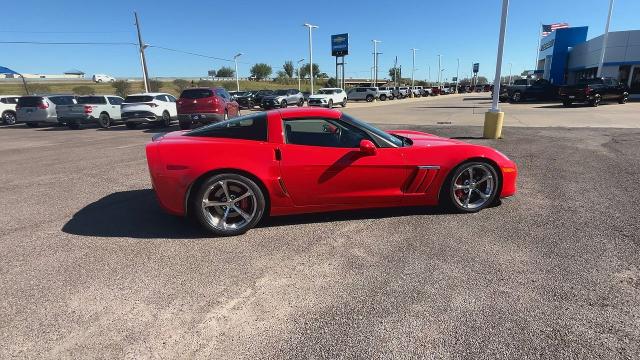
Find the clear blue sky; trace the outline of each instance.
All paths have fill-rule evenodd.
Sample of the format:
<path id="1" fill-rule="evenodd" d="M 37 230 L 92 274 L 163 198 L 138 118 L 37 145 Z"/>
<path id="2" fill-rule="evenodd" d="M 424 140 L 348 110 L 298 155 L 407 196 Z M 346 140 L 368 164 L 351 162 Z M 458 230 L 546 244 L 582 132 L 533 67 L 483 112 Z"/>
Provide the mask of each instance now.
<path id="1" fill-rule="evenodd" d="M 367 77 L 372 63 L 372 39 L 380 39 L 380 76 L 385 78 L 397 55 L 405 76 L 410 76 L 412 46 L 420 49 L 416 56 L 416 79 L 425 79 L 430 65 L 432 80 L 437 76 L 437 54 L 443 54 L 444 77 L 451 78 L 456 73 L 456 58 L 460 58 L 460 77 L 468 75 L 472 60 L 480 63 L 480 74 L 490 78 L 494 75 L 501 0 L 390 1 L 240 1 L 201 1 L 192 0 L 170 1 L 131 1 L 120 0 L 100 1 L 42 1 L 24 0 L 9 2 L 3 5 L 6 14 L 0 24 L 0 41 L 57 41 L 136 42 L 132 11 L 137 10 L 140 15 L 144 39 L 146 43 L 229 59 L 238 52 L 243 52 L 239 72 L 242 77 L 248 75 L 250 64 L 264 61 L 278 71 L 285 60 L 308 59 L 307 30 L 301 24 L 310 22 L 319 26 L 314 32 L 314 60 L 329 76 L 334 73 L 334 58 L 330 56 L 330 34 L 349 32 L 350 54 L 347 58 L 346 77 Z M 589 26 L 589 38 L 603 34 L 609 0 L 511 0 L 503 72 L 507 72 L 511 61 L 514 74 L 533 67 L 540 23 L 567 22 L 572 26 Z M 119 76 L 140 76 L 139 59 L 134 46 L 60 46 L 0 44 L 0 64 L 25 73 L 60 73 L 73 67 L 89 73 L 103 73 Z M 207 70 L 234 64 L 150 48 L 147 57 L 151 76 L 206 76 Z M 611 27 L 611 31 L 640 29 L 640 0 L 616 0 Z"/>

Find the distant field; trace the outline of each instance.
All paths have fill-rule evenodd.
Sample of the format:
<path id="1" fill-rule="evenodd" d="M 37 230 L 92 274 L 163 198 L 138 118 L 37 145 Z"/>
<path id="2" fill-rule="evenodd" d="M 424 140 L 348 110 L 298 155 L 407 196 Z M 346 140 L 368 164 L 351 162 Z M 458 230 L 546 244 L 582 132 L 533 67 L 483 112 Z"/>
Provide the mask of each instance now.
<path id="1" fill-rule="evenodd" d="M 80 86 L 88 86 L 94 89 L 95 94 L 113 94 L 115 89 L 108 83 L 96 83 L 85 81 L 59 81 L 53 82 L 32 80 L 32 81 L 27 80 L 27 84 L 31 92 L 46 92 L 38 89 L 44 86 L 48 87 L 50 93 L 73 93 L 74 88 Z M 297 81 L 293 81 L 288 84 L 282 84 L 271 82 L 240 81 L 240 90 L 276 89 L 293 88 L 297 88 Z M 11 94 L 24 95 L 24 88 L 21 82 L 0 82 L 0 95 L 7 95 Z M 179 91 L 173 83 L 169 81 L 162 83 L 161 91 L 170 93 L 175 95 L 179 95 Z M 236 90 L 236 83 L 232 81 L 224 81 L 220 82 L 213 82 L 214 86 L 222 86 L 230 90 Z M 131 81 L 132 87 L 131 93 L 143 92 L 143 85 L 141 81 Z M 308 91 L 310 88 L 309 82 L 307 81 L 302 83 L 302 91 Z M 319 80 L 316 84 L 316 88 L 324 86 L 326 82 L 325 80 Z M 194 86 L 198 86 L 198 82 L 194 81 Z"/>

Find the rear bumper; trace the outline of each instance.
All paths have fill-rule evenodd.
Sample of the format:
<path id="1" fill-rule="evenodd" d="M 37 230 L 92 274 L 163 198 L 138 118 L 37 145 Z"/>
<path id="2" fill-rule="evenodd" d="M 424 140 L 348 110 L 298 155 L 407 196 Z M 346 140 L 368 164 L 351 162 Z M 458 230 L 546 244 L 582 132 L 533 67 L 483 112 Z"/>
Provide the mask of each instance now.
<path id="1" fill-rule="evenodd" d="M 224 115 L 216 113 L 192 113 L 188 114 L 178 114 L 178 119 L 180 122 L 201 123 L 206 123 L 219 122 L 224 121 Z"/>
<path id="2" fill-rule="evenodd" d="M 159 121 L 163 118 L 151 112 L 141 112 L 135 111 L 137 112 L 128 112 L 122 113 L 122 121 L 132 123 L 145 123 Z"/>
<path id="3" fill-rule="evenodd" d="M 58 119 L 59 124 L 60 123 L 71 124 L 89 124 L 96 123 L 98 119 L 91 115 L 87 116 L 59 116 Z"/>
<path id="4" fill-rule="evenodd" d="M 573 94 L 562 94 L 561 96 L 560 94 L 560 98 L 564 103 L 564 101 L 581 102 L 585 102 L 593 99 L 593 97 L 583 95 Z"/>

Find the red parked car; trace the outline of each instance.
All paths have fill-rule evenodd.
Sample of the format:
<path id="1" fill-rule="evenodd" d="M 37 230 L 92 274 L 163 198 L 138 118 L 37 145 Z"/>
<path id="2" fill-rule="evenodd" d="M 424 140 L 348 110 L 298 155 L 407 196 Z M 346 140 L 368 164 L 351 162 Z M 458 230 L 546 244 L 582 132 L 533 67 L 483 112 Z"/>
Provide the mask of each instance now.
<path id="1" fill-rule="evenodd" d="M 146 147 L 147 159 L 153 185 L 161 206 L 172 215 L 195 217 L 206 229 L 217 235 L 235 235 L 243 233 L 256 225 L 265 214 L 270 216 L 352 209 L 400 206 L 427 206 L 441 204 L 459 212 L 476 212 L 489 206 L 499 198 L 513 195 L 516 191 L 517 168 L 515 163 L 494 149 L 420 132 L 407 130 L 386 132 L 339 111 L 319 108 L 291 108 L 256 113 L 189 131 L 181 131 L 157 135 Z"/>
<path id="2" fill-rule="evenodd" d="M 239 109 L 239 105 L 224 88 L 192 88 L 184 90 L 177 101 L 177 109 L 180 128 L 184 130 L 190 129 L 194 123 L 208 124 L 214 122 L 220 122 L 240 115 Z"/>
<path id="3" fill-rule="evenodd" d="M 441 90 L 440 87 L 436 86 L 432 87 L 431 88 L 431 96 L 436 96 L 441 94 Z"/>

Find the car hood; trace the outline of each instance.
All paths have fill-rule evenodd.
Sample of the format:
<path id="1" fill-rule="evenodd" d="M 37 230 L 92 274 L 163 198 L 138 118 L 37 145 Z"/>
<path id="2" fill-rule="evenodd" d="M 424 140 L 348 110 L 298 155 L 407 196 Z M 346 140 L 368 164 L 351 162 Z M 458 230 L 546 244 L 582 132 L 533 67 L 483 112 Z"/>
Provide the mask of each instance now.
<path id="1" fill-rule="evenodd" d="M 399 135 L 408 138 L 413 141 L 413 146 L 424 147 L 438 146 L 455 145 L 461 145 L 467 143 L 453 139 L 445 138 L 430 134 L 416 131 L 406 130 L 393 130 L 388 133 Z"/>

